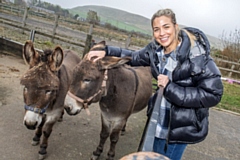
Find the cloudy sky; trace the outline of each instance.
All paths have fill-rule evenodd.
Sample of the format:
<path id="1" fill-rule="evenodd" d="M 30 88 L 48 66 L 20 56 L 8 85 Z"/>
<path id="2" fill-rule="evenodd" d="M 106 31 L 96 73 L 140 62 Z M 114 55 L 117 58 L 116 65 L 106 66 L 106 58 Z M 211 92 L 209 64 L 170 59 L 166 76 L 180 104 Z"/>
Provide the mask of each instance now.
<path id="1" fill-rule="evenodd" d="M 59 5 L 63 8 L 70 9 L 78 6 L 91 5 L 107 6 L 108 7 L 115 8 L 136 14 L 141 15 L 147 18 L 151 19 L 152 14 L 156 12 L 157 10 L 165 8 L 171 8 L 175 12 L 178 24 L 181 24 L 186 26 L 199 28 L 207 34 L 214 36 L 219 38 L 222 34 L 228 35 L 236 29 L 240 31 L 240 0 L 42 0 L 44 1 Z"/>

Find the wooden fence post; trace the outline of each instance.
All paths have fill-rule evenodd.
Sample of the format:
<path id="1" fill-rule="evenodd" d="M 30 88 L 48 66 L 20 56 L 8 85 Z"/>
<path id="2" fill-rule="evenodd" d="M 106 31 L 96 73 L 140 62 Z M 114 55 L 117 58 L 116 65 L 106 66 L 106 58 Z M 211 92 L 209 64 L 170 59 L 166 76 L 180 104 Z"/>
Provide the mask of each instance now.
<path id="1" fill-rule="evenodd" d="M 2 0 L 0 0 L 0 11 L 4 9 L 1 8 L 3 8 L 2 4 Z"/>
<path id="2" fill-rule="evenodd" d="M 26 21 L 28 16 L 28 12 L 30 8 L 31 7 L 26 7 L 24 13 L 24 15 L 22 23 L 22 25 L 23 29 L 26 25 Z M 24 30 L 22 30 L 22 33 L 24 33 Z"/>
<path id="3" fill-rule="evenodd" d="M 35 34 L 35 30 L 31 30 L 29 40 L 32 40 L 30 41 L 34 42 Z"/>
<path id="4" fill-rule="evenodd" d="M 131 39 L 132 35 L 130 34 L 127 39 L 125 44 L 125 48 L 128 49 L 129 45 L 130 47 Z"/>
<path id="5" fill-rule="evenodd" d="M 84 49 L 83 56 L 81 57 L 84 57 L 86 53 L 88 53 L 90 49 L 92 40 L 92 36 L 93 24 L 91 24 L 89 29 L 89 33 L 87 35 Z"/>
<path id="6" fill-rule="evenodd" d="M 55 21 L 53 31 L 53 36 L 51 40 L 52 44 L 54 42 L 54 38 L 56 34 L 56 30 L 58 26 L 58 21 L 60 16 L 61 15 L 57 14 L 55 16 Z"/>
<path id="7" fill-rule="evenodd" d="M 235 66 L 236 65 L 232 65 L 231 68 L 231 70 L 234 70 Z M 232 72 L 229 72 L 228 78 L 229 77 L 233 76 L 232 75 Z"/>

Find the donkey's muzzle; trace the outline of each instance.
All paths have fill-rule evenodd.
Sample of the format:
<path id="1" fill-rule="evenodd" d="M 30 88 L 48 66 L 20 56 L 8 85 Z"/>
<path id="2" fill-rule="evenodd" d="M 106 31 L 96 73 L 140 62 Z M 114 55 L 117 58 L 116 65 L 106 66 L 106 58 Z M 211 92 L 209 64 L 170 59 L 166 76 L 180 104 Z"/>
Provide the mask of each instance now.
<path id="1" fill-rule="evenodd" d="M 31 124 L 27 124 L 26 120 L 24 123 L 24 125 L 28 128 L 26 129 L 35 130 L 37 126 L 37 122 L 34 124 L 29 125 Z"/>

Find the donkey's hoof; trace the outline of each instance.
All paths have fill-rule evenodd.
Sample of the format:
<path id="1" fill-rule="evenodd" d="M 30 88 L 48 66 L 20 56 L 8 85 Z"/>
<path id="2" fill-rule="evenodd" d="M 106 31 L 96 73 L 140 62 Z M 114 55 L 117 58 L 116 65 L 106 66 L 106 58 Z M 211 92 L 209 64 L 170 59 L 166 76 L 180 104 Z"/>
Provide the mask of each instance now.
<path id="1" fill-rule="evenodd" d="M 33 141 L 31 142 L 32 146 L 35 146 L 39 144 L 39 141 Z"/>
<path id="2" fill-rule="evenodd" d="M 61 118 L 58 119 L 58 122 L 62 122 L 63 120 L 62 116 Z"/>
<path id="3" fill-rule="evenodd" d="M 45 159 L 47 155 L 48 154 L 39 154 L 39 158 L 37 159 L 41 160 Z"/>
<path id="4" fill-rule="evenodd" d="M 99 156 L 93 155 L 92 155 L 90 160 L 98 160 Z"/>
<path id="5" fill-rule="evenodd" d="M 121 134 L 119 135 L 124 136 L 125 135 L 125 131 L 121 131 Z"/>

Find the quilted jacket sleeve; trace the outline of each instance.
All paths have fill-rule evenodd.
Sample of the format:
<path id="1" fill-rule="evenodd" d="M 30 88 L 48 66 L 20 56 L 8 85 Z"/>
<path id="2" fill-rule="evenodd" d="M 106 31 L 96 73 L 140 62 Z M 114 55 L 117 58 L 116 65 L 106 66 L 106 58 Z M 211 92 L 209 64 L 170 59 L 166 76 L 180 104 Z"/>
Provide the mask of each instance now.
<path id="1" fill-rule="evenodd" d="M 134 66 L 149 66 L 150 64 L 149 55 L 151 48 L 151 42 L 150 44 L 140 50 L 136 51 L 128 50 L 117 47 L 109 46 L 106 47 L 106 56 L 113 56 L 122 57 L 129 56 L 133 59 L 129 62 L 129 65 Z"/>
<path id="2" fill-rule="evenodd" d="M 169 82 L 167 86 L 165 87 L 164 91 L 164 95 L 167 99 L 169 101 L 177 106 L 184 107 L 188 107 L 192 108 L 199 107 L 212 107 L 216 105 L 220 102 L 223 92 L 223 86 L 220 72 L 214 62 L 211 59 L 207 61 L 206 67 L 204 73 L 194 76 L 191 77 L 193 81 L 195 86 L 184 86 L 180 85 L 177 83 L 173 82 Z"/>

